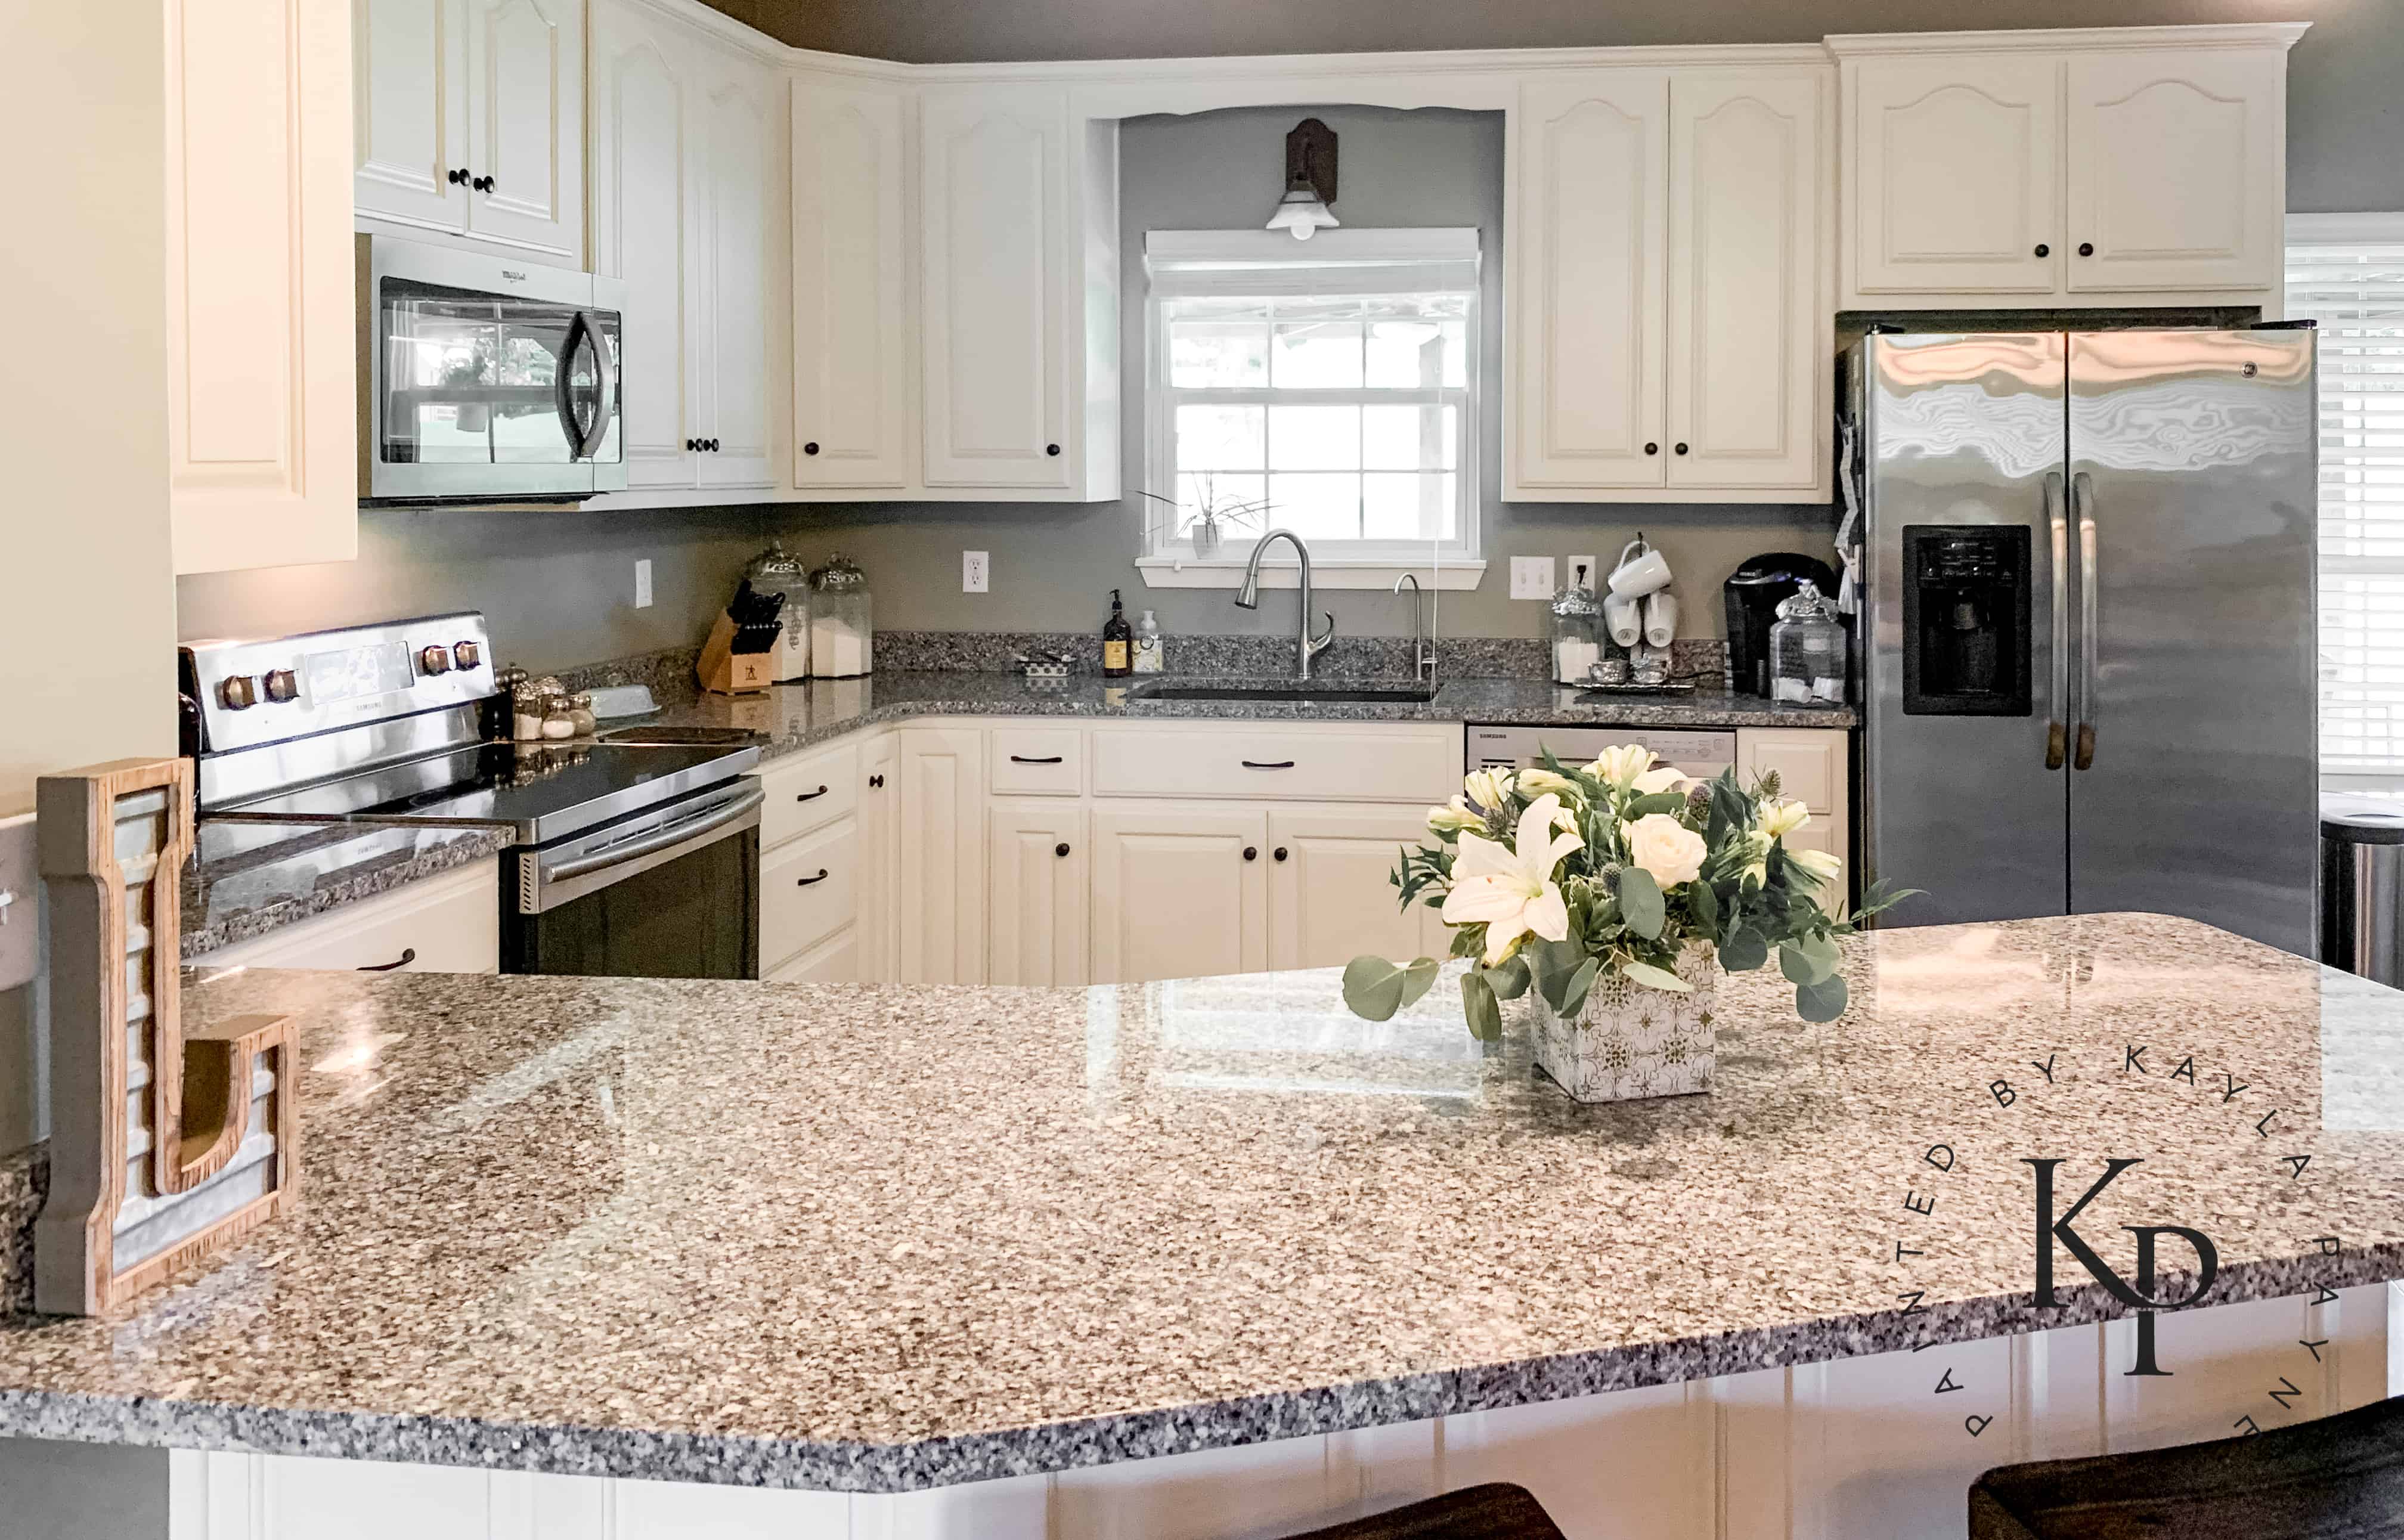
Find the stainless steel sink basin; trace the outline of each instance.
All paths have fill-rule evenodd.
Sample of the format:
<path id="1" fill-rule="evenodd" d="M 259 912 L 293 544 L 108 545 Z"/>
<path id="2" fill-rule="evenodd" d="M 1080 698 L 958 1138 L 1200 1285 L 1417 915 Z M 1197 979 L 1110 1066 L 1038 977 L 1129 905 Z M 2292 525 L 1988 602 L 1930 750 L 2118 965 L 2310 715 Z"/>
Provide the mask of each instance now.
<path id="1" fill-rule="evenodd" d="M 1439 687 L 1432 684 L 1354 681 L 1237 680 L 1219 682 L 1159 682 L 1137 686 L 1130 693 L 1135 700 L 1364 704 L 1424 704 L 1433 700 Z"/>

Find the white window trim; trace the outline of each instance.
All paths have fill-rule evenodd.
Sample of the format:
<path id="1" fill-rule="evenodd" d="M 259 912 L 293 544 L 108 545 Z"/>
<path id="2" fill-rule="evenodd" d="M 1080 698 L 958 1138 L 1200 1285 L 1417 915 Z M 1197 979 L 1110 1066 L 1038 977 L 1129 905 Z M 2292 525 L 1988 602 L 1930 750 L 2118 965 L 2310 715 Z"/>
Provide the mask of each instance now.
<path id="1" fill-rule="evenodd" d="M 1210 263 L 1224 274 L 1179 284 L 1179 292 L 1243 292 L 1243 269 L 1307 260 L 1334 267 L 1397 268 L 1480 261 L 1477 230 L 1472 228 L 1332 229 L 1303 244 L 1282 231 L 1159 231 L 1147 232 L 1146 262 Z M 1401 542 L 1384 549 L 1347 541 L 1343 554 L 1313 553 L 1313 586 L 1324 590 L 1387 589 L 1409 574 L 1429 589 L 1469 592 L 1480 584 L 1488 563 L 1477 553 L 1482 533 L 1478 471 L 1481 341 L 1484 303 L 1482 287 L 1475 287 L 1462 345 L 1470 369 L 1457 474 L 1461 487 L 1459 553 L 1431 560 L 1424 542 Z M 1152 521 L 1159 505 L 1145 497 L 1137 571 L 1148 588 L 1239 588 L 1259 536 L 1230 538 L 1213 558 L 1153 549 Z M 1173 460 L 1173 420 L 1162 384 L 1166 342 L 1161 287 L 1154 284 L 1145 297 L 1145 456 L 1140 475 L 1148 483 L 1153 468 Z M 1298 588 L 1299 564 L 1282 543 L 1261 565 L 1262 588 Z"/>

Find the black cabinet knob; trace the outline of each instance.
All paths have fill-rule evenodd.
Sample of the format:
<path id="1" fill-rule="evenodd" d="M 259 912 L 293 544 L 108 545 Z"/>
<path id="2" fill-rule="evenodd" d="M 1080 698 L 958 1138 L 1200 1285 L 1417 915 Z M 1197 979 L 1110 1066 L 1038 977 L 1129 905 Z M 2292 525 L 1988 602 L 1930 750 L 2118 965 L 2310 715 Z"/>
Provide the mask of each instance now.
<path id="1" fill-rule="evenodd" d="M 2077 248 L 2077 254 L 2082 257 L 2091 257 L 2094 253 L 2094 248 L 2091 243 L 2081 243 Z"/>
<path id="2" fill-rule="evenodd" d="M 2034 255 L 2038 258 L 2044 258 L 2049 256 L 2049 247 L 2048 244 L 2040 243 L 2034 247 Z"/>
<path id="3" fill-rule="evenodd" d="M 1687 455 L 1689 445 L 1684 441 L 1674 444 L 1674 454 L 1682 456 Z"/>
<path id="4" fill-rule="evenodd" d="M 804 444 L 804 453 L 808 455 L 817 455 L 819 452 L 819 444 L 816 441 L 810 441 Z"/>
<path id="5" fill-rule="evenodd" d="M 1259 853 L 1256 847 L 1249 846 L 1243 849 L 1243 858 L 1247 862 L 1256 861 Z"/>
<path id="6" fill-rule="evenodd" d="M 1055 845 L 1055 857 L 1066 858 L 1071 853 L 1071 847 L 1068 843 L 1064 842 Z"/>
<path id="7" fill-rule="evenodd" d="M 870 777 L 868 783 L 871 789 L 880 789 L 884 786 L 885 777 L 880 774 Z"/>
<path id="8" fill-rule="evenodd" d="M 468 182 L 469 174 L 464 168 L 451 169 L 446 175 L 446 181 L 451 185 L 464 185 Z"/>
<path id="9" fill-rule="evenodd" d="M 707 441 L 707 446 L 710 452 L 717 453 L 720 451 L 720 441 L 713 438 Z"/>
<path id="10" fill-rule="evenodd" d="M 1046 446 L 1045 452 L 1048 456 L 1056 456 L 1060 455 L 1061 449 L 1057 443 L 1051 443 Z"/>
<path id="11" fill-rule="evenodd" d="M 1659 447 L 1657 442 L 1648 441 L 1643 445 L 1644 453 L 1648 455 L 1657 455 Z"/>
<path id="12" fill-rule="evenodd" d="M 697 452 L 700 447 L 700 441 L 695 439 L 688 438 L 684 442 L 684 447 L 687 452 Z"/>
<path id="13" fill-rule="evenodd" d="M 1273 851 L 1273 858 L 1276 861 L 1282 862 L 1287 861 L 1289 855 L 1288 847 L 1279 847 Z"/>

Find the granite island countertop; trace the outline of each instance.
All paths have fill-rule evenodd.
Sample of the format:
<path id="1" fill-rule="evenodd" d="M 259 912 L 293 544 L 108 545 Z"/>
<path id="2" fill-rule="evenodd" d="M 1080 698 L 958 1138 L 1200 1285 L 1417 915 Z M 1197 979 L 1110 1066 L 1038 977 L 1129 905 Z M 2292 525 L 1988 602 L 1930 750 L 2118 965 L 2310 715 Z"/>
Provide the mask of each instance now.
<path id="1" fill-rule="evenodd" d="M 1796 707 L 1711 687 L 1678 695 L 1595 697 L 1540 679 L 1463 678 L 1440 680 L 1437 695 L 1428 702 L 1202 701 L 1146 699 L 1142 687 L 1169 676 L 1116 681 L 1084 674 L 1054 683 L 1031 683 L 1015 672 L 883 671 L 859 679 L 773 686 L 764 693 L 737 696 L 697 695 L 664 700 L 664 709 L 648 717 L 612 721 L 605 728 L 641 723 L 678 726 L 747 727 L 765 735 L 764 759 L 776 758 L 880 722 L 940 716 L 1017 716 L 1131 720 L 1288 721 L 1660 727 L 1853 727 L 1858 718 L 1851 707 Z M 1173 681 L 1222 686 L 1236 682 L 1223 676 L 1201 676 Z M 1390 688 L 1408 680 L 1377 679 L 1357 681 Z"/>
<path id="2" fill-rule="evenodd" d="M 2100 1198 L 2082 1227 L 2122 1267 L 2121 1224 L 2200 1225 L 2220 1250 L 2215 1303 L 2404 1277 L 2404 996 L 2182 919 L 2106 916 L 1879 932 L 1847 944 L 1853 1009 L 1827 1027 L 1795 1021 L 1774 970 L 1722 984 L 1717 1087 L 1707 1096 L 1580 1108 L 1533 1075 L 1517 1025 L 1491 1056 L 1466 1039 L 1447 988 L 1382 1026 L 1345 1015 L 1332 972 L 1069 990 L 194 971 L 187 1006 L 199 1019 L 267 1008 L 300 1016 L 305 1183 L 299 1211 L 110 1318 L 0 1325 L 0 1434 L 772 1486 L 894 1491 L 1330 1431 L 2090 1321 L 2120 1311 L 2065 1261 L 2061 1311 L 2032 1313 L 2027 1155 L 2144 1155 L 2149 1167 Z M 1923 1155 L 1941 1141 L 1960 1157 L 1937 1174 Z"/>
<path id="3" fill-rule="evenodd" d="M 496 826 L 228 822 L 201 819 L 194 854 L 182 875 L 180 957 L 196 959 L 324 913 L 384 894 L 408 884 L 496 856 L 513 839 L 510 830 Z"/>

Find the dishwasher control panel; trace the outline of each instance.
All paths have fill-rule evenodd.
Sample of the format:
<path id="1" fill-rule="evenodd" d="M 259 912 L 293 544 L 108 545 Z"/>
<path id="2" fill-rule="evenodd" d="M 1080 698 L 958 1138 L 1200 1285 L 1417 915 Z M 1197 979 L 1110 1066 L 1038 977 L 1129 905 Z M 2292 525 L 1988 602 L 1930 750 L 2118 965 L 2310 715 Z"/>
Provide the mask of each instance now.
<path id="1" fill-rule="evenodd" d="M 1565 764 L 1583 764 L 1598 757 L 1606 748 L 1635 743 L 1653 750 L 1658 763 L 1673 765 L 1700 780 L 1714 777 L 1736 763 L 1738 735 L 1731 730 L 1596 726 L 1535 726 L 1469 723 L 1466 728 L 1465 772 L 1488 768 L 1524 768 L 1540 765 L 1544 750 Z"/>

